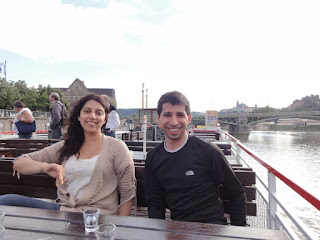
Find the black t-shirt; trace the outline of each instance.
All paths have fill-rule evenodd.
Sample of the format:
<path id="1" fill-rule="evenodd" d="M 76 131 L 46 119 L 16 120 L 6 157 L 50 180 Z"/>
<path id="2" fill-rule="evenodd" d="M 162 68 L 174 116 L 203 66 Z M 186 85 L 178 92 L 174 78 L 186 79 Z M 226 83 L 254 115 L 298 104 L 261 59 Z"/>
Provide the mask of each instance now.
<path id="1" fill-rule="evenodd" d="M 148 153 L 146 163 L 146 199 L 148 206 L 149 217 L 154 218 L 164 218 L 165 207 L 171 210 L 171 218 L 175 220 L 201 222 L 221 224 L 226 224 L 226 220 L 224 216 L 224 210 L 220 199 L 219 186 L 223 185 L 228 197 L 233 200 L 234 209 L 230 210 L 237 216 L 231 220 L 233 225 L 245 225 L 246 207 L 246 201 L 243 187 L 234 174 L 223 154 L 219 147 L 205 142 L 195 137 L 190 137 L 185 145 L 178 151 L 173 153 L 167 152 L 164 148 L 163 143 Z"/>

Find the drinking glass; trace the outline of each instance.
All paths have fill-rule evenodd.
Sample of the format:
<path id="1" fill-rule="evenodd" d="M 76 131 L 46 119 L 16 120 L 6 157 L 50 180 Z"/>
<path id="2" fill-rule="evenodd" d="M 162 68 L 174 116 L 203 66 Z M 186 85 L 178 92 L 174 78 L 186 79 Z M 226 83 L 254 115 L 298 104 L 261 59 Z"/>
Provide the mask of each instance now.
<path id="1" fill-rule="evenodd" d="M 98 222 L 100 210 L 98 209 L 88 209 L 83 212 L 83 215 L 85 227 L 85 231 L 88 232 L 93 232 L 97 229 L 98 225 Z"/>
<path id="2" fill-rule="evenodd" d="M 98 240 L 114 240 L 115 231 L 116 227 L 116 225 L 111 223 L 107 223 L 103 224 L 100 224 L 95 232 L 96 238 Z"/>

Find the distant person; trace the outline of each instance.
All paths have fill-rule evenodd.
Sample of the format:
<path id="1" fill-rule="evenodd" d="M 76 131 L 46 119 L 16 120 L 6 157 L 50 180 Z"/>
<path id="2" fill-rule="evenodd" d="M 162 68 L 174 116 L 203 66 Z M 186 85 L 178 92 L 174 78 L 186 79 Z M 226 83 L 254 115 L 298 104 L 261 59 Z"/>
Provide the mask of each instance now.
<path id="1" fill-rule="evenodd" d="M 118 128 L 120 124 L 120 120 L 116 107 L 110 103 L 109 96 L 107 95 L 101 95 L 105 101 L 107 105 L 108 107 L 109 105 L 109 113 L 105 129 L 104 133 L 108 136 L 115 137 L 115 132 L 117 127 Z"/>
<path id="2" fill-rule="evenodd" d="M 9 194 L 0 196 L 0 205 L 5 205 L 79 212 L 92 208 L 99 208 L 102 214 L 116 215 L 114 214 L 130 216 L 135 194 L 135 186 L 134 163 L 130 153 L 126 145 L 123 141 L 105 136 L 102 132 L 105 126 L 108 108 L 101 96 L 94 94 L 90 94 L 80 99 L 74 107 L 71 114 L 66 139 L 41 150 L 31 153 L 23 155 L 15 160 L 13 168 L 23 174 L 45 173 L 56 179 L 57 191 L 57 198 L 55 202 L 48 202 L 33 198 L 13 194 Z"/>
<path id="3" fill-rule="evenodd" d="M 246 198 L 244 189 L 232 170 L 220 148 L 215 145 L 205 142 L 194 136 L 189 136 L 186 130 L 188 125 L 191 121 L 190 105 L 188 100 L 184 95 L 176 91 L 163 94 L 158 102 L 157 111 L 158 122 L 164 133 L 165 138 L 164 142 L 152 150 L 147 154 L 145 184 L 146 182 L 146 198 L 148 209 L 148 214 L 150 218 L 165 219 L 165 209 L 168 208 L 171 213 L 171 219 L 181 221 L 199 222 L 226 225 L 227 221 L 224 215 L 224 209 L 220 197 L 219 186 L 223 186 L 225 195 L 230 199 L 230 217 L 232 225 L 246 226 Z"/>
<path id="4" fill-rule="evenodd" d="M 53 139 L 61 139 L 63 134 L 62 130 L 61 121 L 62 117 L 62 113 L 63 107 L 61 102 L 60 101 L 60 97 L 58 93 L 54 92 L 52 92 L 49 97 L 49 101 L 51 102 L 50 113 L 50 128 L 52 132 L 51 137 Z"/>
<path id="5" fill-rule="evenodd" d="M 21 122 L 30 123 L 30 124 L 34 122 L 35 120 L 30 109 L 25 107 L 25 104 L 21 101 L 16 101 L 14 104 L 14 108 L 17 112 L 16 116 L 12 122 L 12 120 L 9 122 L 16 124 L 14 123 L 21 121 Z M 18 134 L 19 138 L 30 139 L 31 139 L 32 135 L 32 132 L 28 133 L 19 133 L 19 131 L 16 125 L 15 125 L 16 133 Z"/>

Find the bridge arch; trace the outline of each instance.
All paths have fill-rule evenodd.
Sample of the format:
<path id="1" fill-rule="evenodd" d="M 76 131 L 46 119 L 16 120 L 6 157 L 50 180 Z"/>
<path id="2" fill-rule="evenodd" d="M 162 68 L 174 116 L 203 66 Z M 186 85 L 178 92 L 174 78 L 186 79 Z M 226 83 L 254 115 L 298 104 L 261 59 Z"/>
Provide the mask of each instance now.
<path id="1" fill-rule="evenodd" d="M 307 119 L 320 120 L 320 111 L 307 111 L 303 112 L 283 112 L 261 113 L 218 113 L 218 123 L 223 124 L 229 125 L 229 134 L 245 134 L 250 135 L 249 126 L 254 125 L 258 123 L 270 121 L 276 122 L 280 119 L 297 118 L 303 119 Z M 195 125 L 205 125 L 205 116 L 197 116 L 192 124 Z"/>

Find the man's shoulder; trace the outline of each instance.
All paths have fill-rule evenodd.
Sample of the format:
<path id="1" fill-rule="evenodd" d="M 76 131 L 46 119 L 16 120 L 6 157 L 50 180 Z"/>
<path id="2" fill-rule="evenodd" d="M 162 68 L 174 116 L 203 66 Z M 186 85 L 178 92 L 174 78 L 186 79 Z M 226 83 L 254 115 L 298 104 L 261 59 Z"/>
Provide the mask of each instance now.
<path id="1" fill-rule="evenodd" d="M 188 142 L 192 144 L 195 144 L 201 146 L 208 147 L 210 146 L 208 142 L 206 142 L 199 138 L 194 136 L 189 136 Z"/>
<path id="2" fill-rule="evenodd" d="M 118 115 L 118 114 L 117 110 L 113 110 L 109 109 L 109 116 L 110 114 L 117 115 Z"/>
<path id="3" fill-rule="evenodd" d="M 153 154 L 153 153 L 158 151 L 164 148 L 163 147 L 164 142 L 163 141 L 159 143 L 159 144 L 149 151 L 149 152 Z"/>
<path id="4" fill-rule="evenodd" d="M 61 101 L 57 101 L 51 104 L 53 105 L 50 106 L 55 107 L 61 107 L 62 109 L 63 103 L 59 102 Z"/>
<path id="5" fill-rule="evenodd" d="M 219 151 L 220 149 L 217 145 L 212 142 L 207 142 L 202 140 L 197 137 L 193 136 L 189 136 L 189 138 L 188 142 L 192 145 L 200 150 L 201 148 L 201 151 L 205 149 L 213 151 Z"/>
<path id="6" fill-rule="evenodd" d="M 163 142 L 161 142 L 161 143 L 149 151 L 148 151 L 147 155 L 147 159 L 150 160 L 154 158 L 155 156 L 159 156 L 159 152 L 163 150 Z"/>
<path id="7" fill-rule="evenodd" d="M 113 111 L 117 111 L 116 107 L 112 104 L 110 104 L 109 107 L 109 112 Z"/>

